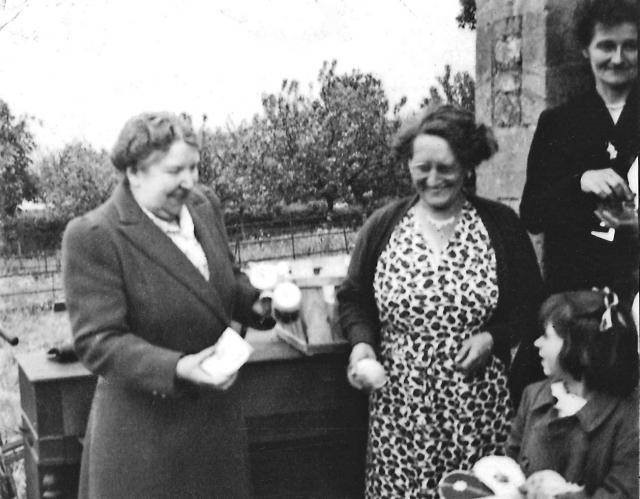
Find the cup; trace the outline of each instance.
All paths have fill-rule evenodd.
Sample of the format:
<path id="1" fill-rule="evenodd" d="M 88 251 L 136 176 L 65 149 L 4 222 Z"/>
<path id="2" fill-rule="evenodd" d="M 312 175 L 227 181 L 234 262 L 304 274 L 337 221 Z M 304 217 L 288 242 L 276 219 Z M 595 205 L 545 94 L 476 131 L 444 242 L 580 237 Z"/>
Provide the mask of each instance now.
<path id="1" fill-rule="evenodd" d="M 267 263 L 258 263 L 250 266 L 247 272 L 251 283 L 254 287 L 262 291 L 273 289 L 278 280 L 278 270 L 275 265 Z"/>
<path id="2" fill-rule="evenodd" d="M 295 284 L 291 282 L 283 282 L 276 285 L 273 291 L 272 300 L 272 305 L 275 318 L 284 323 L 290 323 L 295 321 L 299 318 L 299 314 L 302 297 L 302 293 L 299 287 Z"/>

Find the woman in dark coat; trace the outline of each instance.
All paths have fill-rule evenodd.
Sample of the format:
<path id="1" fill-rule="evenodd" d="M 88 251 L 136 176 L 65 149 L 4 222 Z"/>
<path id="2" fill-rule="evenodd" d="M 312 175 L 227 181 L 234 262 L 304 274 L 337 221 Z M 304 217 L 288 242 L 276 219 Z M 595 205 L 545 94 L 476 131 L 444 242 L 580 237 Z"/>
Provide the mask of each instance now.
<path id="1" fill-rule="evenodd" d="M 628 186 L 630 175 L 637 177 L 637 159 L 640 148 L 640 112 L 637 86 L 638 2 L 633 0 L 585 0 L 578 11 L 577 36 L 594 76 L 594 86 L 590 91 L 541 114 L 529 153 L 526 182 L 519 211 L 525 225 L 531 233 L 544 233 L 544 273 L 550 292 L 607 286 L 614 287 L 624 302 L 630 302 L 638 287 L 638 247 L 637 213 L 633 206 L 633 195 Z M 615 212 L 629 206 L 626 218 L 631 218 L 635 230 L 611 228 L 594 213 L 598 209 L 611 209 Z M 635 174 L 629 172 L 636 159 Z"/>
<path id="2" fill-rule="evenodd" d="M 109 200 L 98 208 L 69 223 L 63 239 L 63 271 L 67 302 L 77 354 L 87 368 L 99 376 L 84 442 L 79 495 L 84 498 L 246 498 L 251 496 L 245 451 L 246 443 L 241 421 L 239 394 L 234 384 L 235 374 L 214 382 L 199 366 L 233 318 L 255 318 L 257 292 L 232 265 L 220 208 L 215 198 L 196 186 L 199 155 L 196 138 L 190 124 L 168 113 L 138 115 L 125 125 L 111 155 L 114 165 L 125 175 Z"/>
<path id="3" fill-rule="evenodd" d="M 513 399 L 517 400 L 525 384 L 542 376 L 533 349 L 536 310 L 542 299 L 542 283 L 531 243 L 514 212 L 504 205 L 466 193 L 462 188 L 466 177 L 498 148 L 489 129 L 476 123 L 472 114 L 451 106 L 441 106 L 403 129 L 397 138 L 396 151 L 406 159 L 417 195 L 391 203 L 375 212 L 360 231 L 345 282 L 339 290 L 340 323 L 352 345 L 347 377 L 355 388 L 366 389 L 357 366 L 362 359 L 378 359 L 386 371 L 388 382 L 370 394 L 369 440 L 367 456 L 366 496 L 370 498 L 393 497 L 437 498 L 437 484 L 444 473 L 472 465 L 478 458 L 499 452 L 508 437 Z M 511 348 L 522 342 L 512 367 Z"/>

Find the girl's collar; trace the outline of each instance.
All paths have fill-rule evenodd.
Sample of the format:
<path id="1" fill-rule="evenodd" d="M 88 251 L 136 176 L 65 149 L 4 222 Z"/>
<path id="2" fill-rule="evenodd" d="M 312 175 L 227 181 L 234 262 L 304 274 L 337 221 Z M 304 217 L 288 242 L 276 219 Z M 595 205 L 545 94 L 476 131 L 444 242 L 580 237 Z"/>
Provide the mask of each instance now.
<path id="1" fill-rule="evenodd" d="M 574 415 L 584 407 L 587 403 L 587 399 L 567 391 L 564 381 L 553 382 L 550 386 L 551 393 L 556 400 L 554 407 L 557 409 L 559 417 L 566 417 Z"/>

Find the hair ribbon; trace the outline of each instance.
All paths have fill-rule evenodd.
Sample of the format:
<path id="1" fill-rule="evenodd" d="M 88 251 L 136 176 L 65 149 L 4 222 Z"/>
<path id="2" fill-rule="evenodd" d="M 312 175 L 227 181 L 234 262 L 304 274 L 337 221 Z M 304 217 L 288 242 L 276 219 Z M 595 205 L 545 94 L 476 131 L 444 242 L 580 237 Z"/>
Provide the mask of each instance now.
<path id="1" fill-rule="evenodd" d="M 607 331 L 613 327 L 613 323 L 612 312 L 614 308 L 618 305 L 619 301 L 617 294 L 615 292 L 611 291 L 609 287 L 603 287 L 605 311 L 604 310 L 600 324 L 600 331 Z"/>

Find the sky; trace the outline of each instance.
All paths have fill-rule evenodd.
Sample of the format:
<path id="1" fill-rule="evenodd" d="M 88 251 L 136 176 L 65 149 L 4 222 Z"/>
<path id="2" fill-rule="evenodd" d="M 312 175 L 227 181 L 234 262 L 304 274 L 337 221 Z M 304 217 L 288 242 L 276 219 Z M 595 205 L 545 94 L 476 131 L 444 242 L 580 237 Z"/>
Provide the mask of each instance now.
<path id="1" fill-rule="evenodd" d="M 6 100 L 14 114 L 34 116 L 31 128 L 42 149 L 56 149 L 73 140 L 84 140 L 97 147 L 110 148 L 126 119 L 140 112 L 156 110 L 191 113 L 197 126 L 204 112 L 211 126 L 235 125 L 261 111 L 261 94 L 278 91 L 284 78 L 298 80 L 304 89 L 314 82 L 323 62 L 337 59 L 339 72 L 357 69 L 380 77 L 392 104 L 407 95 L 409 109 L 415 109 L 448 62 L 455 71 L 475 71 L 475 33 L 457 28 L 458 0 L 81 0 L 28 0 L 24 9 L 0 31 L 0 99 Z M 26 0 L 0 0 L 0 26 L 15 15 Z"/>

